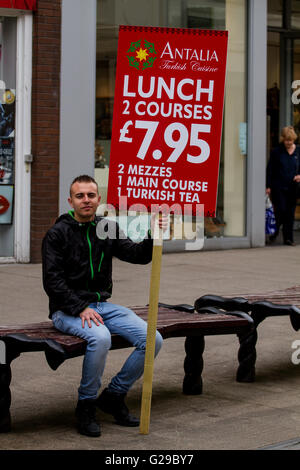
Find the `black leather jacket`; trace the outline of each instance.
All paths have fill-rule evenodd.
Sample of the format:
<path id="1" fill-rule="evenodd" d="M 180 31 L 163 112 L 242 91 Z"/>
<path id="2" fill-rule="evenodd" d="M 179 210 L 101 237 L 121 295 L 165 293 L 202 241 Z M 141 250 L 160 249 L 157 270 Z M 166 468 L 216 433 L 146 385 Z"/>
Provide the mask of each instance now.
<path id="1" fill-rule="evenodd" d="M 43 277 L 43 286 L 49 298 L 49 318 L 55 311 L 60 310 L 69 315 L 77 316 L 92 302 L 104 301 L 111 296 L 112 288 L 112 260 L 113 256 L 125 261 L 138 264 L 146 264 L 150 262 L 152 257 L 152 238 L 147 238 L 137 244 L 124 235 L 117 223 L 97 216 L 93 222 L 83 223 L 76 222 L 71 212 L 60 216 L 52 228 L 48 230 L 43 240 L 42 247 Z"/>

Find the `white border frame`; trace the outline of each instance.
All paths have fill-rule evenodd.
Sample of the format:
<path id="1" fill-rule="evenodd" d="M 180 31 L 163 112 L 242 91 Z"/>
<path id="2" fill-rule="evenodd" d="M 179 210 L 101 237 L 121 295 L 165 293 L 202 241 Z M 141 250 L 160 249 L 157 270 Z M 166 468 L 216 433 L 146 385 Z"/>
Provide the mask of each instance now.
<path id="1" fill-rule="evenodd" d="M 30 164 L 26 164 L 24 160 L 26 154 L 31 154 L 31 100 L 32 78 L 32 13 L 26 13 L 22 12 L 17 17 L 17 39 L 16 62 L 16 105 L 15 128 L 15 181 L 14 186 L 15 190 L 14 197 L 14 257 L 0 257 L 0 263 L 28 263 L 30 260 L 30 213 L 31 191 L 31 169 Z M 20 13 L 18 10 L 13 13 Z M 16 16 L 11 14 L 9 16 Z"/>
<path id="2" fill-rule="evenodd" d="M 247 209 L 248 223 L 248 232 L 251 243 L 251 247 L 261 247 L 265 245 L 265 204 L 266 170 L 267 132 L 266 126 L 267 120 L 267 112 L 266 108 L 267 96 L 267 0 L 250 0 L 249 5 L 249 49 L 248 72 L 248 86 L 249 90 L 248 103 L 248 166 L 247 170 L 248 178 L 248 188 L 247 193 L 248 205 Z"/>
<path id="3" fill-rule="evenodd" d="M 17 62 L 16 85 L 16 118 L 15 176 L 15 233 L 14 254 L 17 262 L 28 263 L 30 260 L 30 224 L 31 182 L 31 165 L 24 162 L 25 155 L 31 154 L 31 100 L 32 78 L 32 13 L 20 15 L 17 19 Z"/>
<path id="4" fill-rule="evenodd" d="M 59 180 L 59 213 L 61 214 L 69 210 L 68 199 L 69 187 L 73 179 L 80 174 L 94 174 L 95 129 L 96 81 L 96 22 L 97 4 L 96 0 L 62 0 L 61 51 L 60 111 L 60 139 Z M 78 52 L 74 61 L 74 51 Z"/>

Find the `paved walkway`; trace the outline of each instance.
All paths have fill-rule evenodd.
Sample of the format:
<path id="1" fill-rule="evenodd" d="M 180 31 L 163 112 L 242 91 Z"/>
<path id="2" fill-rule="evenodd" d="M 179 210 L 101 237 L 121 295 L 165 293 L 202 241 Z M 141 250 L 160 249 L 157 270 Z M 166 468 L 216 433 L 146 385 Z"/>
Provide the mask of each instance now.
<path id="1" fill-rule="evenodd" d="M 74 410 L 82 362 L 82 357 L 67 361 L 55 372 L 48 367 L 43 353 L 27 353 L 16 359 L 12 365 L 13 377 L 11 386 L 13 431 L 0 437 L 0 449 L 90 449 L 111 451 L 124 450 L 150 450 L 283 449 L 300 449 L 300 365 L 292 364 L 293 342 L 300 339 L 300 332 L 294 332 L 287 317 L 269 318 L 260 326 L 257 348 L 257 376 L 255 384 L 243 384 L 235 382 L 238 342 L 235 336 L 207 336 L 204 358 L 204 388 L 202 396 L 184 396 L 181 392 L 183 373 L 184 343 L 183 338 L 166 340 L 155 364 L 150 431 L 148 436 L 139 435 L 139 428 L 124 428 L 114 425 L 110 417 L 99 412 L 102 424 L 102 437 L 94 439 L 79 435 L 74 428 Z M 175 254 L 164 254 L 162 263 L 160 301 L 170 303 L 193 303 L 196 298 L 207 293 L 225 294 L 229 292 L 263 292 L 300 284 L 300 245 L 291 248 L 277 244 L 263 248 Z M 0 265 L 1 324 L 27 323 L 47 319 L 47 298 L 41 285 L 41 265 Z M 150 266 L 134 266 L 114 260 L 114 291 L 112 301 L 128 305 L 147 305 L 150 273 Z M 123 363 L 125 351 L 110 351 L 104 377 L 104 386 Z M 141 379 L 128 394 L 128 404 L 135 413 L 139 415 L 142 385 Z"/>

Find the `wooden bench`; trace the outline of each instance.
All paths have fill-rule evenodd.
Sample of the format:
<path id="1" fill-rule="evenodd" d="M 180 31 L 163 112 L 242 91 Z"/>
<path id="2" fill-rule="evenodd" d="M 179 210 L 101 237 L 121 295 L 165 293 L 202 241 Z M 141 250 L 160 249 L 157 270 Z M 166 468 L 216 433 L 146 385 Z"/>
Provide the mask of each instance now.
<path id="1" fill-rule="evenodd" d="M 291 324 L 295 331 L 300 330 L 300 286 L 295 286 L 285 289 L 257 294 L 233 294 L 224 296 L 214 295 L 206 295 L 202 296 L 195 301 L 195 310 L 200 313 L 212 313 L 218 310 L 218 313 L 235 309 L 249 314 L 253 320 L 254 326 L 251 331 L 250 336 L 248 339 L 252 349 L 257 342 L 258 337 L 257 328 L 262 321 L 269 317 L 284 316 L 289 316 Z M 255 381 L 255 367 L 252 367 L 252 377 L 248 377 L 249 381 Z"/>
<path id="2" fill-rule="evenodd" d="M 251 347 L 253 321 L 249 315 L 240 311 L 232 311 L 220 312 L 216 309 L 211 313 L 196 313 L 193 306 L 185 305 L 172 306 L 165 304 L 159 304 L 157 328 L 164 339 L 180 337 L 186 337 L 185 343 L 184 376 L 182 389 L 184 394 L 202 394 L 202 386 L 203 354 L 205 345 L 204 336 L 210 335 L 237 334 L 239 341 L 237 380 L 248 382 L 253 374 L 252 369 L 255 363 L 255 344 Z M 8 432 L 11 428 L 11 419 L 10 415 L 11 395 L 10 389 L 11 375 L 11 362 L 22 353 L 36 351 L 44 351 L 49 366 L 55 370 L 67 359 L 83 355 L 86 347 L 86 341 L 80 338 L 62 333 L 54 328 L 50 320 L 45 322 L 14 326 L 0 326 L 0 341 L 5 344 L 6 354 L 5 363 L 0 364 L 0 432 Z M 117 335 L 112 335 L 112 349 L 126 348 L 132 345 Z M 140 317 L 147 320 L 148 307 L 130 307 Z"/>

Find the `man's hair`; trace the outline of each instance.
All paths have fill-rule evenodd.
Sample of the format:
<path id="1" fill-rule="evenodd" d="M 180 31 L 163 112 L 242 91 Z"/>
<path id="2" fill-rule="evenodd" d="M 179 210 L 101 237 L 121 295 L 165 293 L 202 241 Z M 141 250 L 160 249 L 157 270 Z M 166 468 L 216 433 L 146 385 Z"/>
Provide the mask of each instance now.
<path id="1" fill-rule="evenodd" d="M 97 193 L 99 193 L 99 188 L 97 183 L 94 178 L 88 175 L 79 175 L 81 176 L 77 176 L 72 182 L 70 186 L 70 196 L 72 195 L 71 192 L 72 186 L 76 183 L 93 183 L 96 185 L 97 189 Z"/>

